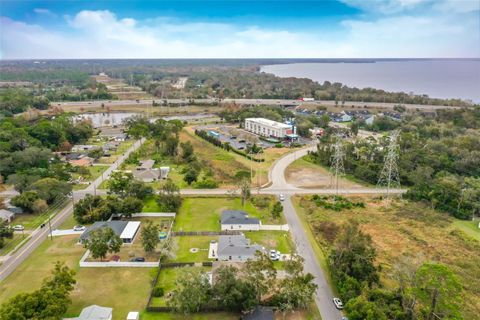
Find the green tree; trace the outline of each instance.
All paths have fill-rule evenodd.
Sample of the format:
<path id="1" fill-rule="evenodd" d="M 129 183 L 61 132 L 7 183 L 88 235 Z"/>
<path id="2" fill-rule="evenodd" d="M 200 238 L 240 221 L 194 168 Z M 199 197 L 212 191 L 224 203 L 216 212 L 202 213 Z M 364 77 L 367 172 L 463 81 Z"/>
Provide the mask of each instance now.
<path id="1" fill-rule="evenodd" d="M 13 238 L 13 230 L 9 227 L 7 222 L 5 221 L 0 221 L 0 248 L 3 248 L 4 244 L 4 239 L 6 238 L 10 239 Z"/>
<path id="2" fill-rule="evenodd" d="M 196 269 L 189 270 L 181 270 L 179 275 L 175 283 L 175 287 L 170 298 L 166 303 L 170 306 L 177 312 L 187 314 L 199 312 L 209 301 L 211 297 L 211 287 L 207 275 Z"/>
<path id="3" fill-rule="evenodd" d="M 251 283 L 245 281 L 237 276 L 238 272 L 237 268 L 233 266 L 221 266 L 216 272 L 216 279 L 212 289 L 213 300 L 216 301 L 218 307 L 222 310 L 226 310 L 238 312 L 253 309 L 257 304 L 255 288 Z"/>
<path id="4" fill-rule="evenodd" d="M 273 218 L 276 219 L 278 219 L 283 211 L 283 207 L 280 201 L 276 201 L 274 205 L 273 206 L 271 213 Z"/>
<path id="5" fill-rule="evenodd" d="M 257 303 L 261 301 L 261 297 L 265 294 L 273 287 L 276 277 L 276 270 L 272 261 L 267 254 L 263 252 L 257 251 L 253 259 L 249 260 L 245 263 L 245 267 L 246 281 L 255 288 Z"/>
<path id="6" fill-rule="evenodd" d="M 120 248 L 123 243 L 120 237 L 110 228 L 101 228 L 92 231 L 89 235 L 89 238 L 84 241 L 84 247 L 89 250 L 90 250 L 91 254 L 94 259 L 99 258 L 102 260 L 106 257 L 107 253 L 115 253 L 119 252 Z"/>
<path id="7" fill-rule="evenodd" d="M 110 192 L 116 194 L 120 196 L 126 196 L 126 192 L 130 184 L 134 179 L 133 174 L 125 172 L 117 171 L 112 173 L 109 180 L 108 181 L 108 188 Z"/>
<path id="8" fill-rule="evenodd" d="M 67 310 L 68 306 L 71 302 L 69 295 L 73 289 L 76 282 L 74 278 L 75 272 L 58 261 L 52 273 L 52 278 L 44 280 L 40 289 L 29 293 L 20 293 L 2 304 L 0 308 L 0 320 L 17 320 L 40 319 L 61 319 Z"/>
<path id="9" fill-rule="evenodd" d="M 187 162 L 191 162 L 194 158 L 194 149 L 192 143 L 189 141 L 185 142 L 182 142 L 180 145 L 182 151 L 181 155 L 183 160 Z"/>
<path id="10" fill-rule="evenodd" d="M 52 202 L 58 201 L 64 197 L 68 194 L 72 192 L 72 186 L 68 183 L 64 181 L 60 181 L 54 178 L 44 178 L 35 182 L 31 185 L 29 189 L 37 192 L 38 196 L 43 199 L 49 204 L 54 203 Z"/>
<path id="11" fill-rule="evenodd" d="M 188 169 L 184 176 L 184 181 L 188 183 L 188 185 L 190 185 L 194 182 L 197 181 L 198 175 L 198 171 L 197 171 L 192 168 L 191 168 L 189 169 Z"/>
<path id="12" fill-rule="evenodd" d="M 154 225 L 152 221 L 148 220 L 147 220 L 143 226 L 143 228 L 141 234 L 141 239 L 144 250 L 147 254 L 149 254 L 153 252 L 156 248 L 159 242 L 159 226 L 155 224 Z"/>
<path id="13" fill-rule="evenodd" d="M 445 265 L 437 263 L 425 263 L 416 271 L 415 285 L 412 289 L 413 294 L 417 300 L 418 315 L 420 319 L 430 320 L 443 319 L 462 319 L 460 313 L 462 302 L 461 295 L 462 287 L 456 275 Z"/>
<path id="14" fill-rule="evenodd" d="M 178 212 L 182 202 L 178 186 L 177 187 L 169 178 L 161 188 L 158 195 L 156 200 L 161 210 L 165 212 Z"/>
<path id="15" fill-rule="evenodd" d="M 33 212 L 33 208 L 35 201 L 39 199 L 39 194 L 35 191 L 26 191 L 12 198 L 11 203 L 15 206 L 19 207 L 28 212 Z"/>
<path id="16" fill-rule="evenodd" d="M 132 214 L 139 213 L 142 211 L 143 206 L 143 202 L 140 200 L 134 197 L 128 196 L 122 201 L 120 207 L 119 212 L 123 217 L 127 218 L 131 218 Z"/>
<path id="17" fill-rule="evenodd" d="M 242 206 L 244 206 L 246 201 L 251 197 L 250 179 L 242 179 L 238 184 L 237 186 L 240 191 L 240 194 Z"/>

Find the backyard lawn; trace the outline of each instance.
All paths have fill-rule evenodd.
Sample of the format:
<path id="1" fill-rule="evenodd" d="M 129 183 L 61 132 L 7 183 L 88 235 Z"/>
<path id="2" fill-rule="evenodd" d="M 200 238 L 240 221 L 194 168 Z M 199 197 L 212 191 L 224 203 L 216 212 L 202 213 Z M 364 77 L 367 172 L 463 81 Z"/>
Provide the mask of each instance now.
<path id="1" fill-rule="evenodd" d="M 109 166 L 105 165 L 93 165 L 95 166 L 91 166 L 87 167 L 91 175 L 83 176 L 83 182 L 91 182 L 97 179 L 103 172 L 109 168 Z M 87 183 L 79 183 L 73 185 L 73 190 L 82 190 L 89 186 L 89 184 Z M 77 173 L 72 174 L 73 179 L 78 179 L 82 176 L 81 175 Z"/>
<path id="2" fill-rule="evenodd" d="M 172 237 L 175 242 L 177 250 L 175 255 L 175 259 L 170 262 L 202 262 L 209 261 L 208 256 L 208 252 L 211 240 L 218 240 L 218 236 L 182 236 L 178 237 Z M 199 249 L 198 252 L 193 253 L 189 250 L 193 248 Z"/>
<path id="3" fill-rule="evenodd" d="M 251 201 L 247 201 L 243 208 L 240 198 L 224 197 L 185 197 L 176 219 L 174 227 L 175 231 L 220 231 L 220 219 L 222 210 L 244 210 L 252 217 L 260 218 L 263 224 L 274 223 L 285 223 L 283 215 L 277 220 L 272 220 L 269 208 L 259 209 Z M 147 209 L 154 209 L 150 205 L 151 201 L 147 201 Z"/>
<path id="4" fill-rule="evenodd" d="M 79 268 L 78 262 L 85 249 L 76 244 L 79 236 L 63 236 L 61 237 L 54 237 L 53 241 L 47 239 L 6 279 L 0 283 L 0 303 L 21 292 L 28 292 L 39 288 L 44 278 L 49 276 L 56 261 L 63 261 L 77 272 L 76 276 L 77 284 L 71 295 L 72 303 L 65 316 L 70 317 L 77 316 L 84 307 L 95 304 L 114 308 L 114 319 L 125 319 L 128 311 L 136 310 L 140 311 L 144 309 L 147 301 L 155 269 L 145 268 Z"/>
<path id="5" fill-rule="evenodd" d="M 274 249 L 279 251 L 283 254 L 290 254 L 292 251 L 293 245 L 290 234 L 289 232 L 281 231 L 252 231 L 250 232 L 245 232 L 246 238 L 250 239 L 251 243 L 256 243 L 263 246 L 268 250 Z"/>

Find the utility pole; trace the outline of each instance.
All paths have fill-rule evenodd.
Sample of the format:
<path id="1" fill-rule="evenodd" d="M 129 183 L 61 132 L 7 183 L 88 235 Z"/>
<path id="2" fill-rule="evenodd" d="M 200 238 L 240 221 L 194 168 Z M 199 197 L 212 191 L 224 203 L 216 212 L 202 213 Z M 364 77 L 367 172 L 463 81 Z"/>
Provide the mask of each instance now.
<path id="1" fill-rule="evenodd" d="M 335 143 L 333 147 L 334 151 L 331 158 L 331 186 L 335 186 L 336 192 L 337 197 L 339 193 L 339 179 L 342 174 L 343 176 L 345 172 L 344 169 L 344 160 L 345 156 L 343 148 L 343 144 L 342 137 L 338 134 L 337 134 Z"/>
<path id="2" fill-rule="evenodd" d="M 390 196 L 390 189 L 400 187 L 400 182 L 398 166 L 397 162 L 399 157 L 399 147 L 398 142 L 399 130 L 396 130 L 391 133 L 390 137 L 390 141 L 387 150 L 387 154 L 385 158 L 384 166 L 381 172 L 377 187 L 387 187 L 387 200 Z"/>

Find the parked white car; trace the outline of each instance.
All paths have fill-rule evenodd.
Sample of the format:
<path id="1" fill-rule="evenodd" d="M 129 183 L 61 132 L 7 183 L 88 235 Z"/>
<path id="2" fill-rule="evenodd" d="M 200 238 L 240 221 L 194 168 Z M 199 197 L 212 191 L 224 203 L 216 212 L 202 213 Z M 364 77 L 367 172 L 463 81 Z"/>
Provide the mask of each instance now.
<path id="1" fill-rule="evenodd" d="M 270 250 L 270 259 L 273 261 L 277 261 L 279 260 L 281 255 L 279 251 L 274 250 Z"/>
<path id="2" fill-rule="evenodd" d="M 279 200 L 282 201 L 286 200 L 285 199 L 285 195 L 281 194 L 279 196 Z"/>
<path id="3" fill-rule="evenodd" d="M 343 305 L 342 301 L 338 298 L 333 298 L 333 302 L 336 308 L 339 309 L 343 309 Z"/>
<path id="4" fill-rule="evenodd" d="M 74 226 L 73 231 L 83 231 L 87 228 L 86 227 L 81 225 L 76 225 L 78 226 Z"/>
<path id="5" fill-rule="evenodd" d="M 25 229 L 23 225 L 16 225 L 11 228 L 15 231 L 23 231 Z"/>

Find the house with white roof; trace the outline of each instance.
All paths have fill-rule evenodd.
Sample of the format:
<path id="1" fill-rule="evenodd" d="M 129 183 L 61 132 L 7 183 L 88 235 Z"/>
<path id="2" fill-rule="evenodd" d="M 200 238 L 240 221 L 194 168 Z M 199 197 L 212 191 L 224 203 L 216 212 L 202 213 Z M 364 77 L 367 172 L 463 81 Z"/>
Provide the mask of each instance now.
<path id="1" fill-rule="evenodd" d="M 95 230 L 99 229 L 110 228 L 121 238 L 124 243 L 129 244 L 133 242 L 140 228 L 141 221 L 123 221 L 115 220 L 113 221 L 100 221 L 96 222 L 86 229 L 80 237 L 79 241 L 82 243 L 90 238 L 90 234 Z"/>

